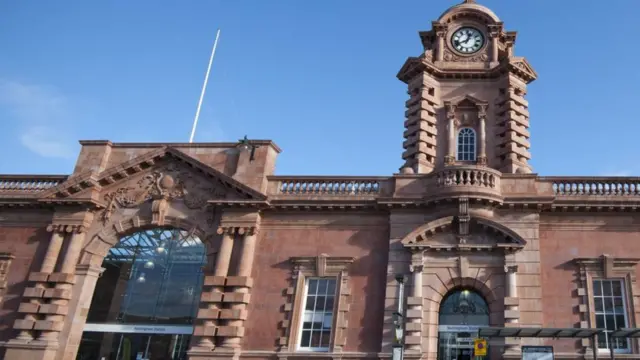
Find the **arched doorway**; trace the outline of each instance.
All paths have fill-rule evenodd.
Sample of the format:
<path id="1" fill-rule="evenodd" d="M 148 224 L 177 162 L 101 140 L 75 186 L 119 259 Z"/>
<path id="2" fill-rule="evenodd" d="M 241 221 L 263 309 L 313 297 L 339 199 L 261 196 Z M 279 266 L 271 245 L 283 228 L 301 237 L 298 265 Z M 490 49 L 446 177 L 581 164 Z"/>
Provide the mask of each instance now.
<path id="1" fill-rule="evenodd" d="M 469 360 L 473 358 L 473 341 L 477 336 L 478 327 L 489 326 L 489 308 L 487 303 L 483 297 L 477 292 L 471 289 L 463 288 L 456 288 L 448 293 L 443 299 L 440 305 L 439 316 L 438 360 Z"/>
<path id="2" fill-rule="evenodd" d="M 105 271 L 98 280 L 88 315 L 76 360 L 94 359 L 105 360 L 166 360 L 185 359 L 200 299 L 203 277 L 203 267 L 206 263 L 206 247 L 198 237 L 184 230 L 161 228 L 152 228 L 123 237 L 107 254 L 102 264 Z"/>

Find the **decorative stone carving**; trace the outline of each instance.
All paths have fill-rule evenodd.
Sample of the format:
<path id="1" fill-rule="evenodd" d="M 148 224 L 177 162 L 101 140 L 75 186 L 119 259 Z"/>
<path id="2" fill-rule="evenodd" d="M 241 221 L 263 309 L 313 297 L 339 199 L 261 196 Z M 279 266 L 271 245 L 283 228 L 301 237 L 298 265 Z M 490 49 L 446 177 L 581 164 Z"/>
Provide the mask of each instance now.
<path id="1" fill-rule="evenodd" d="M 414 251 L 422 250 L 427 251 L 501 251 L 507 254 L 516 252 L 524 248 L 525 242 L 516 234 L 483 218 L 471 217 L 466 221 L 466 215 L 445 217 L 430 223 L 427 227 L 423 227 L 411 233 L 402 241 L 404 246 Z M 460 203 L 460 210 L 464 213 L 466 205 L 464 199 Z M 459 221 L 462 216 L 463 222 Z"/>
<path id="2" fill-rule="evenodd" d="M 471 56 L 461 56 L 456 54 L 449 50 L 444 50 L 444 60 L 452 62 L 486 62 L 489 58 L 487 54 L 483 52 L 483 53 Z"/>
<path id="3" fill-rule="evenodd" d="M 456 110 L 457 106 L 453 104 L 448 103 L 447 105 L 446 103 L 446 115 L 447 119 L 455 119 L 456 115 Z"/>
<path id="4" fill-rule="evenodd" d="M 226 197 L 227 192 L 219 185 L 197 179 L 191 172 L 181 169 L 173 163 L 169 164 L 144 176 L 133 186 L 125 186 L 103 195 L 108 204 L 101 214 L 101 220 L 106 223 L 117 208 L 134 208 L 149 200 L 159 201 L 151 206 L 154 213 L 154 222 L 162 220 L 167 209 L 169 200 L 181 199 L 189 209 L 203 209 L 209 199 L 221 199 Z"/>

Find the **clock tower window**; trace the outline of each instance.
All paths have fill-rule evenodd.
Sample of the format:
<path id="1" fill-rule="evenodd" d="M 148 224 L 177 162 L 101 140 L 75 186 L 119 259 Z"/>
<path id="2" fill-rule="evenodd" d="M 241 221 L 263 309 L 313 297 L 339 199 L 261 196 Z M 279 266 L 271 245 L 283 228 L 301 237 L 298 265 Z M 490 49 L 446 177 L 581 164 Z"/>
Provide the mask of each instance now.
<path id="1" fill-rule="evenodd" d="M 459 130 L 457 140 L 457 161 L 476 161 L 476 133 L 473 129 L 469 128 L 463 128 Z"/>

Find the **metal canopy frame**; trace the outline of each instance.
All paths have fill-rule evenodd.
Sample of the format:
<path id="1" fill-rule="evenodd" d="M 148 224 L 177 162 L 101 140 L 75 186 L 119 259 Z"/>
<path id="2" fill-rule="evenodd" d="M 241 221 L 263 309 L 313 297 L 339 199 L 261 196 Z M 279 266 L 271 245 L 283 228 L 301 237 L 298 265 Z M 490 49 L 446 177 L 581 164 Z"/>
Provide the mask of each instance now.
<path id="1" fill-rule="evenodd" d="M 540 338 L 592 338 L 596 335 L 604 333 L 604 329 L 565 328 L 538 328 L 526 327 L 522 328 L 516 327 L 485 327 L 479 329 L 478 336 L 483 337 L 496 337 L 500 338 L 513 337 Z M 638 335 L 640 338 L 640 329 L 638 329 L 639 334 Z"/>
<path id="2" fill-rule="evenodd" d="M 640 338 L 640 328 L 622 328 L 609 333 L 609 337 L 616 338 Z"/>

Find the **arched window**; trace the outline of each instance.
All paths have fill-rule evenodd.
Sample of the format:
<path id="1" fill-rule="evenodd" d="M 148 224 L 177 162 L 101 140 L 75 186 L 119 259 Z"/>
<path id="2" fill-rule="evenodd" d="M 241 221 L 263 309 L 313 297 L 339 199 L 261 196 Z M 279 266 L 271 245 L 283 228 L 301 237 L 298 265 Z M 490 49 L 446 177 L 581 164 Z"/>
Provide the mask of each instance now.
<path id="1" fill-rule="evenodd" d="M 474 130 L 470 128 L 461 128 L 458 134 L 458 142 L 457 161 L 476 161 L 476 135 Z"/>
<path id="2" fill-rule="evenodd" d="M 178 229 L 154 228 L 123 237 L 107 254 L 102 264 L 105 271 L 98 280 L 88 315 L 77 359 L 89 358 L 94 359 L 131 359 L 142 353 L 143 358 L 181 359 L 186 355 L 193 328 L 193 320 L 198 312 L 203 279 L 203 267 L 206 263 L 206 247 L 198 237 L 186 231 Z"/>
<path id="3" fill-rule="evenodd" d="M 438 360 L 461 359 L 471 359 L 473 355 L 473 339 L 477 337 L 478 328 L 489 326 L 489 308 L 487 303 L 481 295 L 474 291 L 469 289 L 462 289 L 458 288 L 453 290 L 442 300 L 439 311 Z"/>

